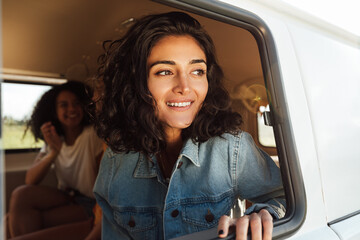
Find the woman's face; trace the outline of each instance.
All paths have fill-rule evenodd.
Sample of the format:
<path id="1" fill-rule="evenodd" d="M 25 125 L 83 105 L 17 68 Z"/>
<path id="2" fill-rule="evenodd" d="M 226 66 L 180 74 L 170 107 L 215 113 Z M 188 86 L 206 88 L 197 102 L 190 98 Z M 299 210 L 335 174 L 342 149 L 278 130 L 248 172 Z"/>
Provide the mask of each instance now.
<path id="1" fill-rule="evenodd" d="M 206 57 L 196 40 L 190 36 L 187 35 L 183 36 L 168 36 L 159 40 L 152 49 L 147 61 L 147 65 L 149 70 L 148 75 L 148 88 L 156 102 L 157 111 L 156 113 L 158 118 L 164 125 L 165 131 L 172 130 L 181 130 L 190 126 L 199 110 L 207 94 L 208 89 Z"/>
<path id="2" fill-rule="evenodd" d="M 56 99 L 56 111 L 57 117 L 59 121 L 64 128 L 74 128 L 79 127 L 83 119 L 83 115 L 84 115 L 82 106 L 77 97 L 74 93 L 65 90 L 59 93 Z"/>

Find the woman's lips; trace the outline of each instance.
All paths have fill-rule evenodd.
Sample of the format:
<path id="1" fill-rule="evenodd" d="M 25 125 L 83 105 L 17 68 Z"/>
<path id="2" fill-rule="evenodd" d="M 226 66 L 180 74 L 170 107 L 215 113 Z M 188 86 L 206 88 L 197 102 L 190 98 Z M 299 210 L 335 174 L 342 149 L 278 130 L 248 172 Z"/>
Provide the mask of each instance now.
<path id="1" fill-rule="evenodd" d="M 68 113 L 67 118 L 72 119 L 77 119 L 79 116 L 79 114 L 69 114 Z"/>
<path id="2" fill-rule="evenodd" d="M 191 101 L 187 101 L 185 102 L 167 102 L 166 104 L 171 107 L 186 107 L 191 105 Z"/>
<path id="3" fill-rule="evenodd" d="M 178 111 L 184 111 L 190 108 L 193 103 L 193 101 L 187 100 L 185 101 L 168 102 L 166 102 L 166 104 L 167 106 L 172 109 Z"/>

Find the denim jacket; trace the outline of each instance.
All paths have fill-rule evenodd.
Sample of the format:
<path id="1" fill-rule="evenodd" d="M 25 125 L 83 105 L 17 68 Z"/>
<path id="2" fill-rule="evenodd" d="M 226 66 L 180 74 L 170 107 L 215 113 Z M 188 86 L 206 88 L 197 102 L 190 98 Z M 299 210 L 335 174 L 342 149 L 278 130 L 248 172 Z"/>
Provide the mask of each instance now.
<path id="1" fill-rule="evenodd" d="M 198 143 L 191 140 L 186 141 L 174 167 L 170 180 L 164 179 L 157 164 L 156 157 L 147 158 L 138 152 L 122 153 L 114 153 L 108 149 L 102 160 L 99 174 L 94 187 L 94 192 L 97 200 L 103 211 L 102 239 L 135 239 L 148 240 L 170 239 L 187 234 L 216 227 L 221 216 L 229 214 L 231 208 L 238 199 L 247 199 L 254 203 L 245 213 L 246 214 L 265 208 L 276 218 L 282 217 L 285 212 L 281 177 L 279 169 L 268 155 L 257 147 L 249 134 L 241 131 L 238 135 L 224 134 L 220 137 L 215 137 L 203 143 Z"/>

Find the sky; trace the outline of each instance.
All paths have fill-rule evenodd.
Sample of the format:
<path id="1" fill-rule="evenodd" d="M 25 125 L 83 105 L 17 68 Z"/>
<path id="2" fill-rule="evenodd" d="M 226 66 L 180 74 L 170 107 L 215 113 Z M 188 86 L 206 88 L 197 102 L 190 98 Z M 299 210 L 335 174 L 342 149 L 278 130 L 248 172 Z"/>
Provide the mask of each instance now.
<path id="1" fill-rule="evenodd" d="M 322 19 L 340 27 L 359 36 L 360 36 L 360 13 L 359 15 L 360 7 L 360 0 L 281 0 L 287 3 L 299 8 Z"/>

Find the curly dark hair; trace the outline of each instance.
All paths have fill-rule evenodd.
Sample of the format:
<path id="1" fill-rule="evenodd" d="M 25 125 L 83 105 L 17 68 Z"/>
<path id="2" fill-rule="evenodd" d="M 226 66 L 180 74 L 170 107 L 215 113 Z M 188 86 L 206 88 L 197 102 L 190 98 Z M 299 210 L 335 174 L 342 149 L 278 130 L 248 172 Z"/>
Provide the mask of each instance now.
<path id="1" fill-rule="evenodd" d="M 43 94 L 39 101 L 37 103 L 33 111 L 30 119 L 27 123 L 27 127 L 25 131 L 30 129 L 34 136 L 36 141 L 40 139 L 44 140 L 42 133 L 40 129 L 43 124 L 50 121 L 54 126 L 57 132 L 61 136 L 63 136 L 64 132 L 62 127 L 60 123 L 57 118 L 56 109 L 56 99 L 60 92 L 65 91 L 71 92 L 76 95 L 78 99 L 83 107 L 83 109 L 91 103 L 91 98 L 92 92 L 90 88 L 86 85 L 80 82 L 74 81 L 70 81 L 61 85 L 55 86 Z M 83 119 L 81 123 L 84 127 L 90 124 L 90 110 L 87 111 L 84 111 L 84 115 Z"/>
<path id="2" fill-rule="evenodd" d="M 104 91 L 100 100 L 101 108 L 96 117 L 96 124 L 98 135 L 105 140 L 109 147 L 115 152 L 137 151 L 149 155 L 158 153 L 166 148 L 165 135 L 162 126 L 155 113 L 154 100 L 148 88 L 147 81 L 148 73 L 147 60 L 154 45 L 161 39 L 167 36 L 179 36 L 188 35 L 194 38 L 204 52 L 206 57 L 208 86 L 208 92 L 201 108 L 191 125 L 182 131 L 182 138 L 205 143 L 210 137 L 219 136 L 225 132 L 234 133 L 239 132 L 242 121 L 241 115 L 231 110 L 230 104 L 230 98 L 222 83 L 223 73 L 216 59 L 213 41 L 197 20 L 182 12 L 170 12 L 166 13 L 146 16 L 136 22 L 122 38 L 104 45 L 105 53 L 99 57 L 98 81 L 104 81 Z"/>

